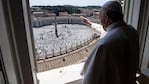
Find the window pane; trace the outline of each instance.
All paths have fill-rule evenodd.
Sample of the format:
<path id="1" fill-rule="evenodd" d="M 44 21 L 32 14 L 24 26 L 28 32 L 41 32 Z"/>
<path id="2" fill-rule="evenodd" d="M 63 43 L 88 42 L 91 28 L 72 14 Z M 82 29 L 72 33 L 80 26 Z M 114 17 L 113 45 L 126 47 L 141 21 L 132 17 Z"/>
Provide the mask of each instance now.
<path id="1" fill-rule="evenodd" d="M 37 0 L 30 0 L 30 10 L 31 12 L 32 26 L 34 38 L 37 68 L 38 70 L 37 77 L 39 80 L 41 84 L 45 84 L 49 82 L 51 82 L 54 84 L 58 84 L 59 82 L 64 83 L 68 83 L 77 80 L 81 81 L 79 80 L 83 77 L 79 74 L 83 68 L 84 63 L 96 45 L 96 44 L 101 37 L 102 33 L 101 34 L 102 26 L 100 23 L 100 19 L 99 15 L 100 13 L 100 9 L 103 4 L 109 0 L 101 0 L 103 1 L 95 0 L 81 0 L 75 1 L 77 0 L 71 0 L 70 2 L 67 0 L 43 0 L 45 1 Z M 80 17 L 80 16 L 84 16 L 85 17 L 91 21 L 98 24 L 99 29 L 95 28 L 90 28 L 90 26 L 86 25 Z"/>

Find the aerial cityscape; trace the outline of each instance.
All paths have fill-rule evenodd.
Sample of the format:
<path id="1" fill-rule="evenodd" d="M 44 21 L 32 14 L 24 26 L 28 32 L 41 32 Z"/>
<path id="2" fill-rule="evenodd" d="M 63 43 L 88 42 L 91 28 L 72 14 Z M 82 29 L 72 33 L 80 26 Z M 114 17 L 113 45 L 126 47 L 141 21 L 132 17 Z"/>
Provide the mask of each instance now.
<path id="1" fill-rule="evenodd" d="M 83 44 L 84 43 L 95 38 L 95 35 L 98 35 L 92 29 L 85 25 L 81 19 L 80 20 L 80 16 L 84 16 L 89 18 L 92 21 L 100 24 L 99 13 L 101 7 L 99 6 L 86 6 L 82 7 L 76 6 L 66 5 L 62 5 L 64 6 L 32 6 L 31 9 L 32 27 L 33 27 L 34 39 L 35 44 L 36 56 L 37 60 L 45 59 L 53 57 L 67 53 L 73 50 L 79 49 L 78 48 L 78 46 L 82 46 Z"/>
<path id="2" fill-rule="evenodd" d="M 93 22 L 101 24 L 100 23 L 100 16 L 99 18 L 100 10 L 101 6 L 89 5 L 91 6 L 84 6 L 64 5 L 53 5 L 55 6 L 49 5 L 32 5 L 30 8 L 30 17 L 31 17 L 33 33 L 35 50 L 35 56 L 37 65 L 37 69 L 38 73 L 37 76 L 40 82 L 40 84 L 47 84 L 52 81 L 53 84 L 63 84 L 77 80 L 82 78 L 80 74 L 80 72 L 84 64 L 84 63 L 95 46 L 97 42 L 100 38 L 100 32 L 98 32 L 88 26 L 81 20 L 80 16 L 83 16 L 87 18 Z M 71 75 L 71 77 L 68 76 Z M 47 75 L 44 74 L 49 74 Z M 54 79 L 53 81 L 51 80 Z"/>

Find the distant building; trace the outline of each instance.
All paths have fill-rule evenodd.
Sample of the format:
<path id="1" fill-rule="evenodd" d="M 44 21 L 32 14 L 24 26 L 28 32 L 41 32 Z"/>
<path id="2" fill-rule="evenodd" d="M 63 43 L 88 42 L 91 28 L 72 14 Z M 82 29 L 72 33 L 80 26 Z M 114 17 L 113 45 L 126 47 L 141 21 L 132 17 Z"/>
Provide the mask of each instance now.
<path id="1" fill-rule="evenodd" d="M 32 27 L 40 27 L 48 25 L 52 25 L 50 24 L 54 23 L 55 19 L 54 21 L 54 17 L 33 17 L 32 20 Z"/>
<path id="2" fill-rule="evenodd" d="M 57 15 L 54 13 L 43 12 L 39 11 L 41 12 L 32 12 L 31 16 L 34 17 L 49 17 Z"/>
<path id="3" fill-rule="evenodd" d="M 74 14 L 71 15 L 74 16 L 79 16 L 77 17 L 82 16 L 86 16 L 86 14 L 81 14 L 83 13 L 79 14 L 74 13 Z"/>
<path id="4" fill-rule="evenodd" d="M 32 17 L 32 27 L 35 27 L 36 28 L 48 25 L 51 25 L 55 23 L 55 17 Z M 60 16 L 56 17 L 57 24 L 84 24 L 80 18 L 79 16 Z"/>
<path id="5" fill-rule="evenodd" d="M 81 10 L 81 14 L 85 14 L 87 16 L 91 16 L 92 12 L 91 10 L 83 8 L 78 8 Z"/>
<path id="6" fill-rule="evenodd" d="M 100 17 L 100 12 L 93 12 L 93 18 L 95 19 L 99 19 Z"/>
<path id="7" fill-rule="evenodd" d="M 59 12 L 59 16 L 69 16 L 68 12 Z"/>

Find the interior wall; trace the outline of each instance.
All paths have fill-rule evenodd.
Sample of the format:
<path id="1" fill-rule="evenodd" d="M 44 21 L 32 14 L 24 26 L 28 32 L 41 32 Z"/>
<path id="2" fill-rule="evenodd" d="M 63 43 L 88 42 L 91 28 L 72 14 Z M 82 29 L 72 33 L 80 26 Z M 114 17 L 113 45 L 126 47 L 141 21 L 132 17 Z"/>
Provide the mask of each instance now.
<path id="1" fill-rule="evenodd" d="M 149 70 L 147 70 L 147 66 L 148 62 L 147 59 L 148 61 L 149 53 L 146 51 L 149 51 L 148 47 L 147 47 L 149 44 L 148 40 L 149 36 L 148 38 L 149 33 L 148 29 L 149 21 L 149 4 L 148 6 L 149 2 L 148 0 L 141 0 L 140 12 L 139 16 L 138 29 L 139 36 L 140 48 L 140 63 L 139 67 L 140 67 L 142 73 L 147 74 L 149 73 Z"/>
<path id="2" fill-rule="evenodd" d="M 142 66 L 141 65 L 142 68 L 141 69 L 142 73 L 149 77 L 149 26 L 148 24 L 148 28 L 147 35 L 145 45 L 143 57 Z"/>
<path id="3" fill-rule="evenodd" d="M 125 0 L 126 4 L 125 2 L 125 6 L 128 6 L 124 8 L 126 9 L 124 14 L 127 14 L 125 15 L 124 16 L 125 21 L 126 20 L 128 24 L 131 24 L 136 30 L 138 28 L 138 24 L 140 11 L 141 4 L 141 0 Z"/>
<path id="4" fill-rule="evenodd" d="M 149 44 L 149 36 L 148 25 L 149 21 L 148 23 L 149 13 L 149 1 L 147 0 L 125 0 L 124 6 L 125 4 L 124 11 L 124 20 L 129 24 L 135 27 L 138 32 L 139 36 L 140 50 L 140 62 L 139 66 L 142 72 L 143 73 L 147 75 L 149 72 L 148 65 L 147 67 L 149 60 L 149 55 L 148 50 L 149 52 L 149 46 L 148 48 Z"/>

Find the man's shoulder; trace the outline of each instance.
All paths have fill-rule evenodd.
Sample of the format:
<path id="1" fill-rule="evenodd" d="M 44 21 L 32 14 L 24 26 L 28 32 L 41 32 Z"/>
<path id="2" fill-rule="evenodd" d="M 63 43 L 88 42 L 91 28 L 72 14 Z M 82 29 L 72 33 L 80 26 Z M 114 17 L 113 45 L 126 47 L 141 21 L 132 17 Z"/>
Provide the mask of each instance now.
<path id="1" fill-rule="evenodd" d="M 124 31 L 119 28 L 116 28 L 110 31 L 101 39 L 100 39 L 99 43 L 102 44 L 108 44 L 116 41 L 123 38 L 122 36 L 123 36 L 125 31 Z"/>
<path id="2" fill-rule="evenodd" d="M 113 36 L 107 34 L 108 35 L 106 35 L 101 39 L 98 41 L 98 45 L 101 46 L 102 45 L 106 45 L 110 43 L 110 41 L 111 43 L 114 38 L 115 37 L 111 37 Z"/>
<path id="3" fill-rule="evenodd" d="M 135 39 L 137 37 L 138 37 L 137 31 L 131 26 L 127 25 L 123 26 L 120 27 L 122 28 L 116 28 L 108 32 L 98 43 L 101 44 L 105 44 L 103 45 L 107 44 L 119 41 L 125 41 L 127 39 L 132 39 L 130 38 Z"/>

